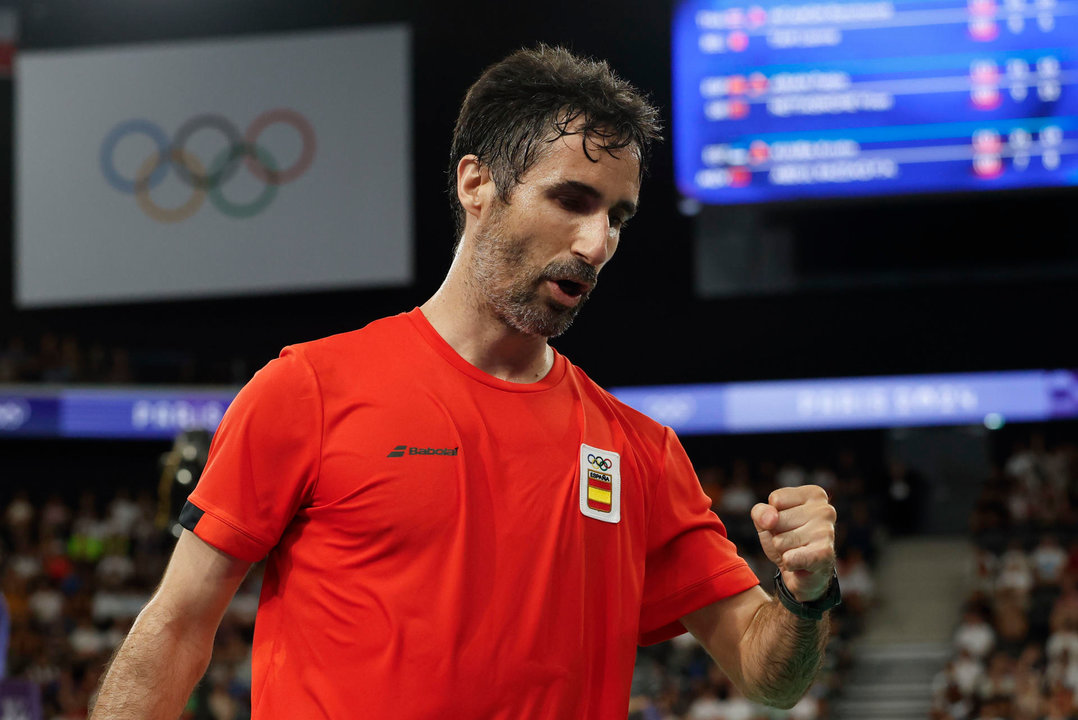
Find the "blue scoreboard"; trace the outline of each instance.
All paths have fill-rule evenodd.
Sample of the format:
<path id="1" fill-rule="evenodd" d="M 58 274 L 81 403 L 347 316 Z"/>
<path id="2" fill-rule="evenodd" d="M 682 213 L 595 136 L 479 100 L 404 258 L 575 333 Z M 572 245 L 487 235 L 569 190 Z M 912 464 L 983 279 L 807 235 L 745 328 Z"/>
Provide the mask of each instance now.
<path id="1" fill-rule="evenodd" d="M 673 121 L 676 176 L 680 193 L 708 204 L 740 204 L 807 199 L 1078 185 L 1078 0 L 834 0 L 819 2 L 772 0 L 683 0 L 676 8 L 673 25 Z"/>

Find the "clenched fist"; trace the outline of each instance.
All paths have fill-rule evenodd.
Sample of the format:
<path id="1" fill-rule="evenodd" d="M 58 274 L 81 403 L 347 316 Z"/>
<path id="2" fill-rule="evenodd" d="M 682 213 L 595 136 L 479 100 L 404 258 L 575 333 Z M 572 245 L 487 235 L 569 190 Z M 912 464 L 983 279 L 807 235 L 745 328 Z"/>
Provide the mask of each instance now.
<path id="1" fill-rule="evenodd" d="M 751 509 L 751 517 L 758 532 L 762 548 L 768 558 L 780 569 L 784 583 L 799 602 L 809 602 L 822 596 L 828 586 L 835 564 L 835 550 L 834 546 L 836 511 L 830 504 L 825 490 L 815 484 L 797 487 L 781 488 L 771 493 L 766 504 L 758 503 Z"/>

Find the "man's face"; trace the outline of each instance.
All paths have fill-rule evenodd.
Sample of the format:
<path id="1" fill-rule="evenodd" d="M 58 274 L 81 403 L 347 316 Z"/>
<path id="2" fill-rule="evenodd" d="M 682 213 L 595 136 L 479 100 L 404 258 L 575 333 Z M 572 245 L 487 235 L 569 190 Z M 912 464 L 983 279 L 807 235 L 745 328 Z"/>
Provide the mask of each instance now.
<path id="1" fill-rule="evenodd" d="M 536 163 L 513 189 L 508 205 L 492 194 L 488 211 L 481 213 L 475 233 L 473 277 L 480 295 L 503 323 L 519 332 L 549 337 L 560 335 L 569 327 L 596 284 L 598 273 L 616 250 L 622 226 L 635 211 L 639 189 L 639 161 L 630 147 L 611 153 L 589 145 L 590 159 L 584 152 L 579 134 L 555 139 L 545 156 Z"/>

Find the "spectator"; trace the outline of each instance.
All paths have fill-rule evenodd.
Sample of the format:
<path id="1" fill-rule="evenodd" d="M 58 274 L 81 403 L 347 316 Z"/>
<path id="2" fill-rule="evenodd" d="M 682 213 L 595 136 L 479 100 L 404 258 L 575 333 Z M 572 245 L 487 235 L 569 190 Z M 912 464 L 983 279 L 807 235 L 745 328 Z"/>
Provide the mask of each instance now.
<path id="1" fill-rule="evenodd" d="M 1040 541 L 1030 554 L 1030 559 L 1034 573 L 1034 581 L 1037 586 L 1055 587 L 1059 585 L 1067 560 L 1067 555 L 1054 534 L 1048 533 L 1042 535 Z"/>
<path id="2" fill-rule="evenodd" d="M 978 609 L 970 608 L 966 612 L 960 625 L 955 634 L 954 641 L 959 651 L 964 651 L 973 659 L 979 660 L 986 658 L 995 645 L 996 633 L 983 614 Z"/>
<path id="3" fill-rule="evenodd" d="M 862 558 L 871 566 L 876 563 L 879 525 L 873 520 L 869 503 L 863 497 L 851 501 L 847 522 L 843 523 L 842 540 L 840 544 L 840 554 L 845 554 L 855 550 L 859 552 Z"/>
<path id="4" fill-rule="evenodd" d="M 36 577 L 32 583 L 32 590 L 28 599 L 31 616 L 37 627 L 44 630 L 59 622 L 62 616 L 64 607 L 64 596 L 50 579 L 42 577 Z"/>
<path id="5" fill-rule="evenodd" d="M 1065 665 L 1078 659 L 1078 632 L 1072 623 L 1068 623 L 1051 634 L 1046 645 L 1046 654 L 1049 667 L 1061 665 Z"/>
<path id="6" fill-rule="evenodd" d="M 986 673 L 980 680 L 977 687 L 976 694 L 983 704 L 997 698 L 1012 698 L 1015 691 L 1014 660 L 1004 652 L 998 651 L 991 655 Z"/>
<path id="7" fill-rule="evenodd" d="M 843 602 L 848 605 L 853 614 L 859 616 L 865 614 L 871 606 L 875 597 L 875 581 L 868 565 L 860 549 L 856 547 L 851 547 L 844 558 L 840 558 L 838 564 L 838 571 L 843 591 Z"/>
<path id="8" fill-rule="evenodd" d="M 20 337 L 14 336 L 7 339 L 6 345 L 0 355 L 0 383 L 12 383 L 21 381 L 26 379 L 30 356 L 26 349 L 25 341 Z"/>
<path id="9" fill-rule="evenodd" d="M 1078 579 L 1078 537 L 1074 537 L 1070 542 L 1068 549 L 1068 556 L 1066 565 L 1064 571 L 1064 575 Z"/>
<path id="10" fill-rule="evenodd" d="M 1078 574 L 1071 575 L 1069 574 L 1064 576 L 1060 593 L 1054 602 L 1050 618 L 1050 627 L 1054 630 L 1069 626 L 1078 628 Z"/>
<path id="11" fill-rule="evenodd" d="M 88 614 L 84 614 L 79 619 L 76 626 L 68 635 L 68 641 L 75 655 L 76 659 L 84 661 L 92 659 L 102 654 L 108 650 L 107 638 L 95 625 Z"/>
<path id="12" fill-rule="evenodd" d="M 808 483 L 808 478 L 805 469 L 796 463 L 788 461 L 781 466 L 777 472 L 775 480 L 778 487 L 798 487 Z"/>
<path id="13" fill-rule="evenodd" d="M 995 582 L 999 569 L 999 559 L 986 548 L 975 548 L 973 560 L 970 572 L 971 576 L 971 583 L 977 593 L 985 597 L 991 597 L 995 591 Z"/>
<path id="14" fill-rule="evenodd" d="M 958 656 L 953 663 L 953 677 L 963 697 L 972 697 L 984 674 L 983 664 L 967 648 L 960 648 Z"/>
<path id="15" fill-rule="evenodd" d="M 944 720 L 948 718 L 955 720 L 967 718 L 972 710 L 972 694 L 963 692 L 957 660 L 951 660 L 935 677 L 932 684 L 933 696 L 932 710 L 935 720 Z"/>
<path id="16" fill-rule="evenodd" d="M 1042 713 L 1043 699 L 1042 688 L 1043 678 L 1041 650 L 1039 644 L 1030 644 L 1023 651 L 1016 664 L 1015 671 L 1014 709 L 1017 718 L 1027 718 L 1031 720 L 1036 720 Z"/>
<path id="17" fill-rule="evenodd" d="M 993 619 L 997 637 L 998 648 L 1016 658 L 1027 644 L 1030 628 L 1029 612 L 1027 606 L 1027 596 L 1013 591 L 1001 591 L 995 596 Z"/>
<path id="18" fill-rule="evenodd" d="M 921 501 L 922 483 L 919 476 L 898 459 L 892 459 L 888 464 L 888 477 L 886 517 L 889 530 L 897 536 L 908 535 L 917 529 Z"/>
<path id="19" fill-rule="evenodd" d="M 1001 558 L 1001 569 L 996 583 L 997 591 L 1012 590 L 1022 595 L 1028 594 L 1033 587 L 1033 575 L 1028 558 L 1022 548 L 1021 540 L 1012 538 L 1007 550 Z"/>

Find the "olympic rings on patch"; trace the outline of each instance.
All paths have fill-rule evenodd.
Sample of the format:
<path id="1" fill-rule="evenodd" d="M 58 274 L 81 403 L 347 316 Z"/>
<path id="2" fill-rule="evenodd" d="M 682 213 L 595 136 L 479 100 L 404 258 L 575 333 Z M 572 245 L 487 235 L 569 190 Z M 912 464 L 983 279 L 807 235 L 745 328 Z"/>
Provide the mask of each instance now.
<path id="1" fill-rule="evenodd" d="M 587 455 L 588 462 L 601 470 L 607 470 L 611 468 L 613 464 L 611 460 L 603 457 L 592 454 Z"/>
<path id="2" fill-rule="evenodd" d="M 119 123 L 106 134 L 99 151 L 99 164 L 105 180 L 117 191 L 135 196 L 136 202 L 146 215 L 159 222 L 174 223 L 187 219 L 199 210 L 207 196 L 218 211 L 229 217 L 248 218 L 258 214 L 271 204 L 280 186 L 294 181 L 305 173 L 313 163 L 317 146 L 314 128 L 302 114 L 287 108 L 276 108 L 257 116 L 242 135 L 230 120 L 219 114 L 202 114 L 194 116 L 182 123 L 171 142 L 159 125 L 140 117 Z M 282 169 L 267 148 L 257 142 L 266 129 L 277 124 L 289 125 L 299 133 L 302 143 L 298 159 L 289 167 Z M 155 144 L 155 151 L 141 163 L 133 179 L 124 176 L 114 167 L 115 151 L 120 142 L 129 135 L 145 135 Z M 226 198 L 222 188 L 236 173 L 241 163 L 257 178 L 266 184 L 258 197 L 248 203 L 236 203 Z M 160 207 L 149 194 L 165 180 L 170 167 L 191 189 L 191 195 L 181 206 L 173 208 Z M 210 162 L 208 169 L 186 146 L 193 135 L 204 130 L 216 131 L 224 137 L 227 146 Z"/>

